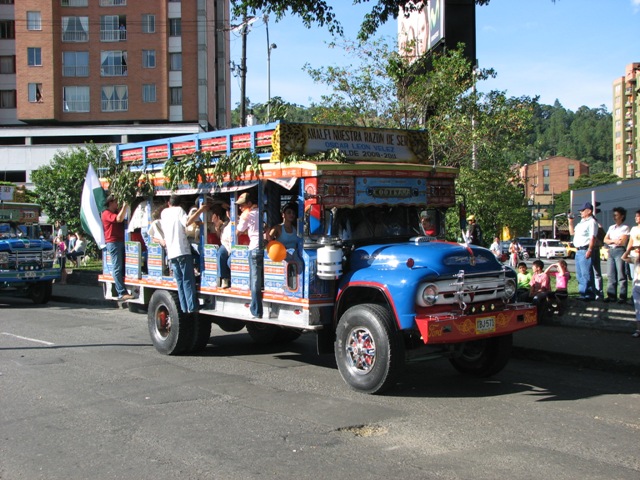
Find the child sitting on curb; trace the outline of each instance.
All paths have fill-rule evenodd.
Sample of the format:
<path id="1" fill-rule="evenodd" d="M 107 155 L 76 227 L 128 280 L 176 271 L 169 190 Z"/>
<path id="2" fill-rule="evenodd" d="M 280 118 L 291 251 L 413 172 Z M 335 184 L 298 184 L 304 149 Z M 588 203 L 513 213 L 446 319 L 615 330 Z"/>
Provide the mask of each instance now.
<path id="1" fill-rule="evenodd" d="M 532 276 L 532 273 L 527 271 L 527 265 L 523 262 L 518 263 L 517 284 L 517 293 L 516 295 L 517 301 L 527 301 L 529 296 L 530 285 Z"/>

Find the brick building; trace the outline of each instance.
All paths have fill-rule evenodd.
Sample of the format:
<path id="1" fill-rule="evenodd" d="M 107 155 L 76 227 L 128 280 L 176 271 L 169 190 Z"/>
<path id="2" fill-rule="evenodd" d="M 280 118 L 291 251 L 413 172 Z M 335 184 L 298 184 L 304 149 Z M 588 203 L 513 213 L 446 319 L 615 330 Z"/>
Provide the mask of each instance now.
<path id="1" fill-rule="evenodd" d="M 38 155 L 44 145 L 51 146 L 48 151 L 91 140 L 97 143 L 118 143 L 230 127 L 229 4 L 228 0 L 145 0 L 0 0 L 0 151 L 0 179 L 8 174 L 12 181 L 29 183 L 29 171 L 51 159 Z"/>

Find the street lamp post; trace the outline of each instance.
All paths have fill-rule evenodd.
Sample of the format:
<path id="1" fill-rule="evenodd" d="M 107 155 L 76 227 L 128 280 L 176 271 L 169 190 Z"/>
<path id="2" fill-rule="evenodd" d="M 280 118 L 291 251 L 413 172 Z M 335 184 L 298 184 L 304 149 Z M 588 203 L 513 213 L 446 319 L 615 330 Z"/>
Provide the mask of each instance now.
<path id="1" fill-rule="evenodd" d="M 269 37 L 268 20 L 268 15 L 264 15 L 264 20 L 266 28 L 267 52 L 267 70 L 268 68 L 267 77 L 267 91 L 268 95 L 267 110 L 267 123 L 271 122 L 270 121 L 270 102 L 271 98 L 270 83 L 270 71 L 271 73 L 270 63 L 271 51 L 277 48 L 277 45 L 274 43 L 270 43 Z"/>

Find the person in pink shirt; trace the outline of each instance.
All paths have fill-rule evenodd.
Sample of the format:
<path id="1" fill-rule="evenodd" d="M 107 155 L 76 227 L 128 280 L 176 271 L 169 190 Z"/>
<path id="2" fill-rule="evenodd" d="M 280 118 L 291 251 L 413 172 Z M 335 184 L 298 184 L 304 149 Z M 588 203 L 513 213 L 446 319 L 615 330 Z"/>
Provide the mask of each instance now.
<path id="1" fill-rule="evenodd" d="M 569 273 L 567 264 L 565 260 L 561 260 L 557 263 L 551 265 L 543 272 L 549 276 L 555 276 L 555 289 L 556 295 L 562 296 L 566 299 L 568 283 L 572 275 Z"/>
<path id="2" fill-rule="evenodd" d="M 548 275 L 543 270 L 544 266 L 543 262 L 539 260 L 535 260 L 532 265 L 533 273 L 530 283 L 529 297 L 530 297 L 533 304 L 538 304 L 545 299 L 550 290 L 550 280 Z"/>

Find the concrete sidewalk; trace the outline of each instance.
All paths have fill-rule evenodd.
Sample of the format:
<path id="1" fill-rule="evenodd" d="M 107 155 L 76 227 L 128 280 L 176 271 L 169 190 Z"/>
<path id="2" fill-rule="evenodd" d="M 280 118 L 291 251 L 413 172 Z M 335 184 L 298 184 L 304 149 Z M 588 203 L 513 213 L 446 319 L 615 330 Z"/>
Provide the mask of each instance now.
<path id="1" fill-rule="evenodd" d="M 576 366 L 584 368 L 612 371 L 640 376 L 640 339 L 631 336 L 636 327 L 633 305 L 606 304 L 601 302 L 584 303 L 569 299 L 565 314 L 560 317 L 553 317 L 550 324 L 541 325 L 514 334 L 514 357 Z M 92 284 L 54 284 L 52 301 L 74 304 L 117 308 L 117 302 L 104 299 L 102 285 L 96 282 Z"/>

